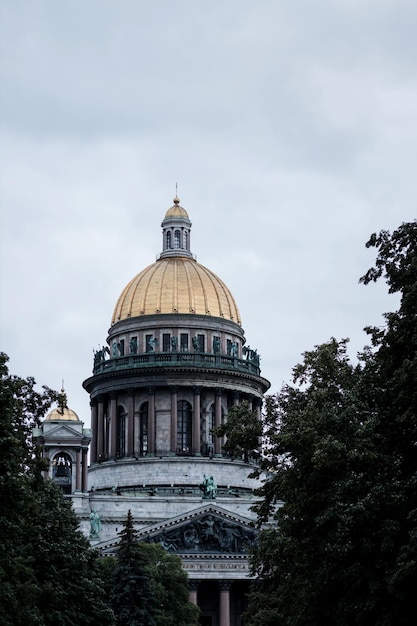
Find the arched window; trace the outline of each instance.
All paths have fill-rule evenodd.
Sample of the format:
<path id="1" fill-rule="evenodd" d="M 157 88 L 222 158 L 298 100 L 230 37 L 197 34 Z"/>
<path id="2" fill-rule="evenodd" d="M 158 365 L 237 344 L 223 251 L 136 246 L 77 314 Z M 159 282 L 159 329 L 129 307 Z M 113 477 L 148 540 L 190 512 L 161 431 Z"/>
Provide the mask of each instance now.
<path id="1" fill-rule="evenodd" d="M 63 451 L 57 453 L 52 460 L 52 476 L 54 483 L 60 487 L 65 494 L 71 494 L 72 490 L 72 460 L 69 454 Z"/>
<path id="2" fill-rule="evenodd" d="M 179 454 L 187 454 L 191 453 L 192 445 L 192 408 L 189 402 L 182 400 L 177 402 L 177 449 Z"/>
<path id="3" fill-rule="evenodd" d="M 116 440 L 116 457 L 121 458 L 126 456 L 126 413 L 124 407 L 119 406 L 117 410 L 117 417 Z"/>
<path id="4" fill-rule="evenodd" d="M 172 247 L 172 239 L 171 232 L 169 231 L 167 231 L 166 238 L 166 245 L 167 249 L 171 249 Z"/>
<path id="5" fill-rule="evenodd" d="M 174 248 L 176 249 L 180 249 L 181 245 L 181 235 L 180 230 L 175 230 L 174 233 Z"/>
<path id="6" fill-rule="evenodd" d="M 148 416 L 149 406 L 147 401 L 141 405 L 139 413 L 139 456 L 145 456 L 148 451 Z"/>

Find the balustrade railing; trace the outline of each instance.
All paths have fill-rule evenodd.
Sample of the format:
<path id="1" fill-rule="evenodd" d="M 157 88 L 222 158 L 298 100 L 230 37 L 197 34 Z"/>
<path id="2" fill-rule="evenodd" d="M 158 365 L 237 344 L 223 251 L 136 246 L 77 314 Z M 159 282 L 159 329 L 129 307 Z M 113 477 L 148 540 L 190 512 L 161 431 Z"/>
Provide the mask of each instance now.
<path id="1" fill-rule="evenodd" d="M 130 355 L 106 359 L 94 364 L 93 373 L 97 374 L 126 369 L 139 369 L 151 367 L 180 367 L 186 365 L 244 371 L 260 376 L 260 369 L 257 363 L 248 359 L 242 359 L 226 355 L 194 352 L 151 352 L 149 353 Z"/>

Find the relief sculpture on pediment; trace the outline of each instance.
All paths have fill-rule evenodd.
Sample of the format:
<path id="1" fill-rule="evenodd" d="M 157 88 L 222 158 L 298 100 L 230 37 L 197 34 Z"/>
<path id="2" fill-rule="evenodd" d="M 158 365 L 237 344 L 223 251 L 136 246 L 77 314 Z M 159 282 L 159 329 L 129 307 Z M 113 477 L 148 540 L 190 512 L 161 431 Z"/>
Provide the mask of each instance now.
<path id="1" fill-rule="evenodd" d="M 218 518 L 212 515 L 208 515 L 177 528 L 170 530 L 166 530 L 148 539 L 148 541 L 161 543 L 167 551 L 185 553 L 189 552 L 238 553 L 245 553 L 254 542 L 256 535 L 255 530 L 246 528 L 226 519 Z"/>

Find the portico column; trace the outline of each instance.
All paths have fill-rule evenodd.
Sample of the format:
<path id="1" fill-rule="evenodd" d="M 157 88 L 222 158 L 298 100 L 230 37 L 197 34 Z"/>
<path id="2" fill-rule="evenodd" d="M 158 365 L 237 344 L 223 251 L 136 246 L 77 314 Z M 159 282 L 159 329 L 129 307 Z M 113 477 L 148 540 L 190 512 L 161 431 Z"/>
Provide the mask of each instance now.
<path id="1" fill-rule="evenodd" d="M 200 444 L 200 414 L 201 410 L 200 393 L 200 388 L 196 387 L 194 389 L 193 415 L 192 444 L 192 450 L 193 454 L 197 455 L 201 455 Z"/>
<path id="2" fill-rule="evenodd" d="M 92 431 L 91 454 L 91 462 L 94 463 L 97 461 L 97 432 L 98 428 L 97 415 L 97 401 L 93 400 L 90 404 L 91 408 L 91 421 Z"/>
<path id="3" fill-rule="evenodd" d="M 178 387 L 171 387 L 171 409 L 170 432 L 170 452 L 174 454 L 177 452 L 177 413 Z"/>
<path id="4" fill-rule="evenodd" d="M 222 392 L 223 391 L 219 388 L 216 389 L 215 404 L 215 428 L 221 426 L 221 420 L 222 416 L 221 412 Z M 214 451 L 215 455 L 220 456 L 221 454 L 222 438 L 215 435 L 214 438 Z"/>
<path id="5" fill-rule="evenodd" d="M 82 449 L 82 491 L 87 493 L 88 489 L 88 464 L 87 460 L 88 452 L 88 447 L 86 447 Z"/>
<path id="6" fill-rule="evenodd" d="M 127 454 L 130 458 L 131 457 L 135 456 L 134 445 L 134 393 L 133 391 L 128 394 L 128 413 L 127 417 L 128 421 L 128 431 Z"/>
<path id="7" fill-rule="evenodd" d="M 46 460 L 47 464 L 47 469 L 45 469 L 42 473 L 45 481 L 48 477 L 50 471 L 50 476 L 52 479 L 53 473 L 53 468 L 50 463 L 49 451 L 49 447 L 45 447 L 43 451 L 44 459 Z"/>
<path id="8" fill-rule="evenodd" d="M 75 487 L 76 491 L 80 491 L 81 487 L 81 450 L 78 446 L 78 448 L 76 448 L 76 483 Z"/>
<path id="9" fill-rule="evenodd" d="M 197 593 L 200 581 L 198 580 L 189 580 L 189 602 L 197 606 L 198 606 L 197 597 Z"/>
<path id="10" fill-rule="evenodd" d="M 101 397 L 98 403 L 97 430 L 97 460 L 104 460 L 104 411 L 103 398 Z"/>
<path id="11" fill-rule="evenodd" d="M 110 433 L 111 431 L 110 439 L 111 443 L 110 444 L 110 452 L 109 457 L 116 458 L 117 440 L 117 398 L 116 394 L 112 393 L 110 397 Z"/>
<path id="12" fill-rule="evenodd" d="M 156 451 L 155 436 L 155 391 L 153 387 L 149 387 L 148 390 L 148 450 L 148 454 L 154 455 Z"/>
<path id="13" fill-rule="evenodd" d="M 220 619 L 219 626 L 230 626 L 230 590 L 231 584 L 230 582 L 222 581 L 220 584 Z"/>

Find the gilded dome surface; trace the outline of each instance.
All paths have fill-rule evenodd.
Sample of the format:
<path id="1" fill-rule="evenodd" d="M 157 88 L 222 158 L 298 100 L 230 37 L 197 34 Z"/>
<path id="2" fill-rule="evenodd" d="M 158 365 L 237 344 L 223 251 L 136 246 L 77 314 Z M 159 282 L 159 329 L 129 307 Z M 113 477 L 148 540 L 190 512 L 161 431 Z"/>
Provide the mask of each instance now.
<path id="1" fill-rule="evenodd" d="M 168 209 L 165 215 L 165 219 L 170 218 L 178 218 L 178 217 L 182 218 L 189 219 L 189 217 L 187 211 L 182 207 L 178 204 L 174 204 L 171 208 Z"/>
<path id="2" fill-rule="evenodd" d="M 236 303 L 230 291 L 220 278 L 211 271 L 192 258 L 183 256 L 174 256 L 160 259 L 143 270 L 132 279 L 122 292 L 115 307 L 112 319 L 112 324 L 135 316 L 158 314 L 193 314 L 214 316 L 241 323 L 240 316 Z"/>
<path id="3" fill-rule="evenodd" d="M 48 421 L 80 421 L 76 413 L 72 410 L 67 407 L 62 408 L 60 407 L 52 410 L 48 413 L 45 419 Z"/>

